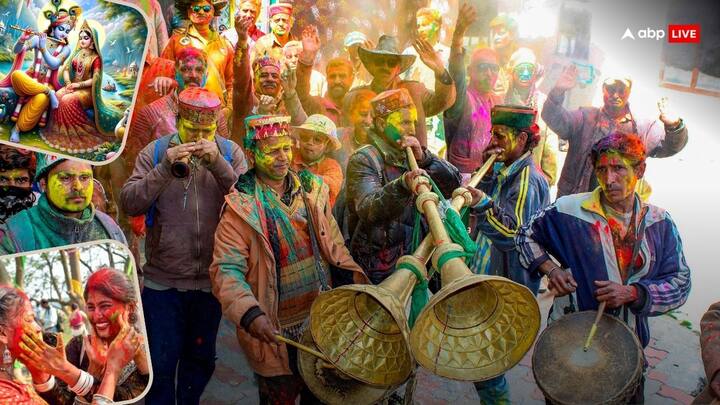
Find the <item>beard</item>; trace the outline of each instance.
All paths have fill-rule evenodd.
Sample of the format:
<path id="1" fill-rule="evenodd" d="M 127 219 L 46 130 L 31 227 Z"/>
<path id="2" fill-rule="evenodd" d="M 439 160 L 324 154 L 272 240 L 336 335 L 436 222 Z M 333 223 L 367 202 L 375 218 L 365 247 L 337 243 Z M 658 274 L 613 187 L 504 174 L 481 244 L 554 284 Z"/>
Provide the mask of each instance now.
<path id="1" fill-rule="evenodd" d="M 32 207 L 36 200 L 35 195 L 30 188 L 23 188 L 11 186 L 9 187 L 0 187 L 0 222 L 5 222 L 10 217 L 25 209 Z"/>

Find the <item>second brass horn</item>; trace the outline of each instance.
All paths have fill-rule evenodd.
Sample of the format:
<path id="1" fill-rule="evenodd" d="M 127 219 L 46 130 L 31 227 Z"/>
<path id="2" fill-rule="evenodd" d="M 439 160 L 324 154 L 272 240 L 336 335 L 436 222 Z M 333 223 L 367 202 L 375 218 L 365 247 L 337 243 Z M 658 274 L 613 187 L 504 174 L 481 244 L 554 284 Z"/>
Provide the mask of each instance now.
<path id="1" fill-rule="evenodd" d="M 397 270 L 379 285 L 349 285 L 336 288 L 320 294 L 311 305 L 310 329 L 314 343 L 330 363 L 346 375 L 370 385 L 378 387 L 388 387 L 402 384 L 408 379 L 415 365 L 407 341 L 409 334 L 405 309 L 417 279 L 414 273 L 404 270 Z M 406 262 L 424 273 L 425 265 L 415 257 L 404 256 L 398 260 L 398 265 Z"/>
<path id="2" fill-rule="evenodd" d="M 540 326 L 540 312 L 534 296 L 528 288 L 503 277 L 474 275 L 462 259 L 463 248 L 451 242 L 443 226 L 437 224 L 435 213 L 429 211 L 430 204 L 420 205 L 431 200 L 428 187 L 420 187 L 421 191 L 418 196 L 418 208 L 426 214 L 436 247 L 432 259 L 433 265 L 441 274 L 442 288 L 430 300 L 418 317 L 410 335 L 410 345 L 415 360 L 425 368 L 438 375 L 456 380 L 471 381 L 483 381 L 500 375 L 518 363 L 532 346 Z M 471 202 L 469 192 L 462 187 L 453 193 L 452 208 L 457 210 Z M 495 160 L 491 159 L 473 177 L 470 184 L 476 185 Z M 419 250 L 432 251 L 431 242 L 427 238 L 422 242 Z M 407 153 L 412 167 L 414 159 Z"/>

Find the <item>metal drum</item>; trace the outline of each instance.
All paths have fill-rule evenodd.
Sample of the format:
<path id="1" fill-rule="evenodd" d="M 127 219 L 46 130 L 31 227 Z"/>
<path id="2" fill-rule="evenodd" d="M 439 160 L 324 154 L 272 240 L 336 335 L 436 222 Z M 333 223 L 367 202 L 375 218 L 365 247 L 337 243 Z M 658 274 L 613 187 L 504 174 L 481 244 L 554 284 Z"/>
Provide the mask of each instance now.
<path id="1" fill-rule="evenodd" d="M 596 334 L 588 351 L 582 349 L 597 312 L 586 311 L 566 315 L 549 325 L 541 334 L 536 344 L 532 361 L 532 367 L 536 382 L 548 400 L 554 404 L 623 404 L 628 402 L 633 395 L 641 379 L 644 361 L 642 347 L 635 333 L 624 323 L 618 319 L 609 315 L 603 315 L 598 325 Z"/>
<path id="2" fill-rule="evenodd" d="M 381 388 L 370 386 L 341 373 L 338 369 L 315 356 L 299 350 L 298 355 L 298 368 L 304 381 L 313 394 L 325 404 L 332 405 L 348 405 L 352 404 L 367 405 L 379 403 L 393 392 L 396 387 L 390 388 Z M 309 330 L 303 334 L 301 343 L 318 351 Z"/>

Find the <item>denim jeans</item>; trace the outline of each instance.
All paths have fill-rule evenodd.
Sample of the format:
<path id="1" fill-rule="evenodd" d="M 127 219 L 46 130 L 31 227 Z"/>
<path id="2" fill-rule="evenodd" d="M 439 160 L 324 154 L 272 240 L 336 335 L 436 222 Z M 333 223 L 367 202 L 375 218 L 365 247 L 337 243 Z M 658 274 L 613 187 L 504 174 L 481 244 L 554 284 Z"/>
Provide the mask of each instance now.
<path id="1" fill-rule="evenodd" d="M 145 287 L 142 293 L 142 299 L 147 328 L 153 373 L 153 383 L 146 397 L 146 403 L 154 405 L 181 405 L 198 404 L 201 396 L 215 369 L 216 351 L 216 338 L 222 314 L 220 304 L 211 293 L 200 291 L 185 291 L 181 292 L 174 288 L 160 291 Z"/>
<path id="2" fill-rule="evenodd" d="M 484 381 L 474 383 L 477 392 L 483 405 L 507 405 L 511 404 L 509 388 L 504 374 L 497 377 Z"/>

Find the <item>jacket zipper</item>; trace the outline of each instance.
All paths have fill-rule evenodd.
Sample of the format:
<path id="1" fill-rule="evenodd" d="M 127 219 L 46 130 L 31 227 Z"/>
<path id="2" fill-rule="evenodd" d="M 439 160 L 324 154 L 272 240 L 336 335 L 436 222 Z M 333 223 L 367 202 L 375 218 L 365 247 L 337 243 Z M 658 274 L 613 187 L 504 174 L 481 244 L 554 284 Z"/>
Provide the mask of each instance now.
<path id="1" fill-rule="evenodd" d="M 199 202 L 197 186 L 197 175 L 193 179 L 193 185 L 195 194 L 196 216 L 197 233 L 196 236 L 196 277 L 195 275 L 196 280 L 199 278 L 201 270 L 200 267 L 200 263 L 199 259 L 200 255 L 200 229 L 199 206 Z"/>

